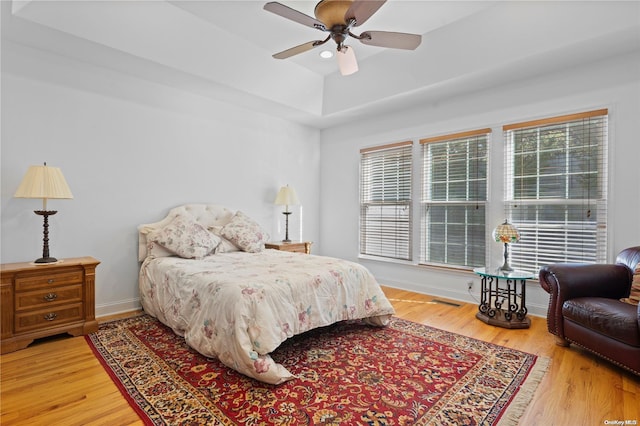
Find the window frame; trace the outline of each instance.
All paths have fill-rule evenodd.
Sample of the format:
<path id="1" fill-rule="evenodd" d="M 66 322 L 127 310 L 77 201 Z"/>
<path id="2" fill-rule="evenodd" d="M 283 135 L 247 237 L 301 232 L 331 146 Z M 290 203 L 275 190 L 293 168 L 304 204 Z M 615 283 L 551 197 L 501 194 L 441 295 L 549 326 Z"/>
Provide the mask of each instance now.
<path id="1" fill-rule="evenodd" d="M 503 126 L 505 148 L 504 167 L 504 202 L 505 216 L 521 231 L 522 240 L 510 247 L 512 265 L 518 269 L 537 270 L 545 264 L 563 262 L 606 263 L 608 253 L 608 173 L 609 125 L 608 108 L 564 115 Z M 516 151 L 515 145 L 517 137 L 526 138 L 525 132 L 536 132 L 536 151 Z M 564 184 L 564 195 L 548 196 L 541 188 L 543 179 L 554 179 L 557 185 Z M 547 144 L 541 149 L 546 132 L 564 132 L 566 140 L 561 148 Z M 521 159 L 519 167 L 516 163 L 516 154 L 523 158 L 527 154 L 536 158 L 535 175 L 525 174 L 525 161 Z M 536 182 L 535 196 L 526 196 L 522 182 L 526 179 Z M 550 171 L 549 160 L 545 163 L 540 158 L 546 150 L 548 158 L 555 158 L 555 176 Z M 581 180 L 588 182 L 585 196 L 578 198 L 580 186 L 574 182 Z M 552 221 L 550 212 L 564 210 L 563 218 L 557 217 Z M 581 170 L 579 160 L 587 159 L 587 170 Z M 594 198 L 591 186 L 592 179 L 597 185 Z M 515 183 L 518 176 L 521 183 L 520 189 Z M 547 191 L 554 187 L 551 183 L 547 183 Z M 541 244 L 547 245 L 545 251 L 540 248 Z M 591 134 L 593 125 L 597 132 Z M 595 221 L 590 217 L 595 211 Z M 586 149 L 588 154 L 580 153 Z"/>
<path id="2" fill-rule="evenodd" d="M 360 164 L 359 201 L 360 205 L 359 218 L 359 255 L 397 261 L 413 261 L 413 199 L 412 195 L 413 185 L 413 140 L 360 149 Z M 378 166 L 383 168 L 388 165 L 391 171 L 395 170 L 400 174 L 387 180 L 385 174 L 385 170 L 377 169 Z M 369 220 L 368 210 L 379 209 L 380 214 L 372 213 Z M 379 160 L 383 163 L 374 164 L 375 159 Z M 387 213 L 395 209 L 391 214 Z"/>
<path id="3" fill-rule="evenodd" d="M 360 198 L 359 257 L 421 266 L 460 270 L 471 270 L 475 265 L 456 265 L 451 263 L 433 262 L 425 254 L 425 222 L 423 217 L 425 210 L 425 186 L 424 145 L 457 138 L 471 137 L 474 133 L 479 132 L 486 134 L 486 190 L 484 199 L 469 201 L 474 204 L 481 203 L 484 207 L 484 265 L 492 265 L 498 252 L 497 245 L 491 243 L 492 224 L 502 223 L 506 219 L 518 226 L 523 236 L 521 242 L 511 245 L 512 265 L 520 269 L 534 270 L 541 266 L 522 265 L 517 262 L 518 251 L 523 248 L 530 232 L 513 213 L 513 209 L 533 206 L 537 204 L 580 204 L 582 200 L 569 198 L 562 200 L 530 200 L 514 197 L 513 176 L 514 164 L 508 159 L 512 154 L 508 145 L 512 144 L 510 133 L 525 128 L 565 125 L 577 121 L 584 120 L 583 126 L 603 129 L 595 149 L 599 159 L 595 167 L 600 175 L 597 177 L 599 198 L 591 197 L 589 202 L 593 203 L 592 209 L 600 219 L 593 232 L 597 254 L 590 262 L 597 263 L 607 263 L 609 248 L 609 226 L 607 217 L 609 190 L 609 151 L 611 144 L 609 137 L 610 119 L 608 108 L 502 125 L 502 139 L 504 155 L 494 151 L 493 145 L 500 141 L 492 140 L 492 128 L 487 128 L 371 147 L 360 149 Z M 403 146 L 411 153 L 407 166 L 410 171 L 406 189 L 407 197 L 402 203 L 407 212 L 405 219 L 407 227 L 405 256 L 391 256 L 369 253 L 362 249 L 363 216 L 362 183 L 362 156 L 369 152 L 380 151 L 397 148 Z M 552 258 L 542 264 L 577 260 L 572 258 Z M 542 248 L 538 246 L 536 249 L 541 258 L 548 255 L 549 247 Z M 502 177 L 504 185 L 501 189 L 495 182 Z M 594 117 L 603 123 L 589 124 Z M 583 154 L 581 159 L 591 158 L 590 154 Z M 497 167 L 490 167 L 490 162 L 498 162 Z M 525 194 L 520 187 L 520 195 Z M 415 218 L 415 209 L 419 209 Z M 525 253 L 519 256 L 531 256 Z M 418 154 L 418 146 L 422 151 Z M 583 148 L 590 147 L 590 143 Z"/>
<path id="4" fill-rule="evenodd" d="M 420 265 L 467 269 L 485 265 L 487 257 L 486 236 L 490 174 L 488 169 L 492 128 L 484 128 L 421 139 L 420 143 L 421 147 L 422 173 L 420 205 L 420 256 L 418 260 Z M 434 178 L 435 170 L 432 157 L 434 147 L 442 147 L 446 149 L 446 179 L 444 199 L 438 199 L 434 195 Z M 461 161 L 448 151 L 460 143 L 465 143 L 464 176 L 460 176 L 462 171 L 458 169 L 458 183 L 465 182 L 464 199 L 452 189 L 450 193 L 450 177 L 454 172 L 450 170 L 450 164 Z M 436 225 L 431 219 L 434 211 L 439 206 L 444 214 L 441 225 L 444 238 L 441 252 L 431 253 L 438 244 L 432 241 L 431 233 Z M 462 227 L 463 233 L 449 237 L 449 230 Z M 475 223 L 468 218 L 481 214 L 480 223 Z M 462 252 L 462 259 L 456 258 L 453 248 Z M 478 145 L 484 144 L 483 156 L 479 156 Z M 480 185 L 484 187 L 483 191 L 478 188 L 472 190 L 470 185 Z M 449 217 L 458 213 L 458 222 Z M 475 143 L 475 153 L 470 145 Z M 473 233 L 473 227 L 481 229 Z M 481 210 L 475 214 L 472 210 Z M 474 169 L 476 174 L 470 175 Z M 459 219 L 464 215 L 464 220 Z"/>

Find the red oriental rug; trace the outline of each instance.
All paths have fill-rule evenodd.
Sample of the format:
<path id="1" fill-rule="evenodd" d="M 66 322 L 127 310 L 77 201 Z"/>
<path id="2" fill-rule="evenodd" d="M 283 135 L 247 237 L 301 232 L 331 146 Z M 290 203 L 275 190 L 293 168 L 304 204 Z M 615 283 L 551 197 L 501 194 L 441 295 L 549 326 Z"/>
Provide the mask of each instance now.
<path id="1" fill-rule="evenodd" d="M 299 378 L 277 386 L 261 383 L 235 372 L 214 359 L 206 358 L 188 347 L 182 338 L 150 316 L 143 316 L 101 324 L 98 332 L 85 337 L 95 354 L 133 408 L 147 425 L 205 424 L 210 425 L 298 425 L 324 424 L 339 425 L 491 425 L 516 424 L 529 402 L 548 365 L 548 359 L 396 318 L 387 327 L 379 328 L 356 322 L 343 322 L 288 339 L 272 355 L 275 361 L 281 363 Z"/>

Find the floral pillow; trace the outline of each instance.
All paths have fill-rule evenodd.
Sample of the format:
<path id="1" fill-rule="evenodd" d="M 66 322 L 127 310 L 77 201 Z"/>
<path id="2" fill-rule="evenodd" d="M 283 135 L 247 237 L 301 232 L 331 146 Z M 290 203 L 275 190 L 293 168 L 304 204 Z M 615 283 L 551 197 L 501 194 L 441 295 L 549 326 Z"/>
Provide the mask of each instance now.
<path id="1" fill-rule="evenodd" d="M 174 256 L 175 254 L 174 252 L 167 249 L 161 245 L 156 242 L 147 239 L 147 257 L 156 258 Z"/>
<path id="2" fill-rule="evenodd" d="M 215 225 L 208 227 L 209 231 L 213 233 L 220 238 L 221 242 L 215 249 L 215 253 L 226 253 L 239 251 L 241 250 L 230 241 L 221 235 L 221 231 L 223 227 L 222 225 Z"/>
<path id="3" fill-rule="evenodd" d="M 638 263 L 635 270 L 632 283 L 631 290 L 630 294 L 628 298 L 620 299 L 623 301 L 637 306 L 640 302 L 640 263 Z"/>
<path id="4" fill-rule="evenodd" d="M 190 258 L 201 259 L 213 252 L 220 242 L 220 238 L 215 235 L 199 224 L 190 218 L 178 215 L 167 225 L 161 229 L 153 231 L 148 234 L 147 239 L 160 245 L 181 257 L 186 258 Z"/>
<path id="5" fill-rule="evenodd" d="M 269 240 L 269 236 L 261 227 L 258 223 L 240 211 L 237 211 L 229 223 L 226 224 L 220 231 L 220 235 L 225 238 L 245 252 L 255 253 L 264 250 L 264 244 Z"/>

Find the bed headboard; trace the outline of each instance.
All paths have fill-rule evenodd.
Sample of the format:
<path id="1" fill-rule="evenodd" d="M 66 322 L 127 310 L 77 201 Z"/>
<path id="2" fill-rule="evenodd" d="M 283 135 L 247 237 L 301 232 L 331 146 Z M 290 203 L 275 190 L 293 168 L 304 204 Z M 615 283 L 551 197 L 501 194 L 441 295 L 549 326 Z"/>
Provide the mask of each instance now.
<path id="1" fill-rule="evenodd" d="M 210 204 L 187 204 L 171 209 L 165 218 L 157 222 L 138 226 L 139 238 L 139 261 L 143 261 L 147 256 L 147 234 L 153 230 L 162 228 L 173 220 L 177 215 L 182 215 L 190 217 L 203 226 L 208 229 L 214 226 L 222 226 L 228 223 L 236 212 L 218 205 Z"/>

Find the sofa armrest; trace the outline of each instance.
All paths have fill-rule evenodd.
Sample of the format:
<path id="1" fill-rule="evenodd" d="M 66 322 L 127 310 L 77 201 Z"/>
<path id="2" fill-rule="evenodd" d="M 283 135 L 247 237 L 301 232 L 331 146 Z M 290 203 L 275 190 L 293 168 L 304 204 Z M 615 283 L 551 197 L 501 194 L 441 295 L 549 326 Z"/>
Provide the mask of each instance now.
<path id="1" fill-rule="evenodd" d="M 582 297 L 598 297 L 616 299 L 628 297 L 632 280 L 632 274 L 628 267 L 622 264 L 593 264 L 559 263 L 542 267 L 539 273 L 540 285 L 550 294 L 547 318 L 548 331 L 564 339 L 564 334 L 562 318 L 562 306 L 566 300 Z"/>
<path id="2" fill-rule="evenodd" d="M 541 286 L 550 294 L 556 292 L 565 300 L 581 297 L 600 297 L 617 299 L 628 296 L 632 278 L 629 268 L 620 264 L 579 264 L 561 263 L 542 267 L 539 274 Z"/>
<path id="3" fill-rule="evenodd" d="M 640 246 L 636 246 L 634 247 L 630 247 L 621 251 L 618 255 L 616 259 L 616 263 L 621 263 L 627 265 L 631 271 L 636 271 L 637 266 L 640 262 Z"/>

